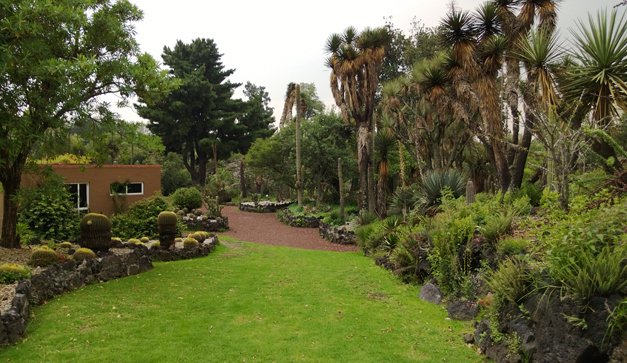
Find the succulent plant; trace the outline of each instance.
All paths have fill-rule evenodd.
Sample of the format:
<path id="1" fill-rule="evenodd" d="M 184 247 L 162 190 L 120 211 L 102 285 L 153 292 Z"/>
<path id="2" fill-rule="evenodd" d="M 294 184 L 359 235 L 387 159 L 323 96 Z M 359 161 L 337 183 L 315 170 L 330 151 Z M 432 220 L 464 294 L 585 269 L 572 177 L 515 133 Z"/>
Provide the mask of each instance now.
<path id="1" fill-rule="evenodd" d="M 183 244 L 184 248 L 189 248 L 200 245 L 199 244 L 199 242 L 194 238 L 188 237 L 184 239 Z"/>
<path id="2" fill-rule="evenodd" d="M 144 237 L 146 236 L 142 237 L 141 236 L 140 240 L 142 243 L 146 243 L 150 241 L 149 237 Z"/>
<path id="3" fill-rule="evenodd" d="M 96 251 L 109 249 L 111 245 L 111 221 L 105 215 L 96 213 L 87 213 L 82 219 L 80 224 L 81 236 L 81 245 Z"/>
<path id="4" fill-rule="evenodd" d="M 169 249 L 171 245 L 175 243 L 177 219 L 177 215 L 175 213 L 168 211 L 162 211 L 158 216 L 157 220 L 158 224 L 158 228 L 159 238 L 161 248 L 165 249 Z"/>
<path id="5" fill-rule="evenodd" d="M 57 246 L 60 248 L 67 249 L 73 248 L 72 243 L 66 241 L 61 243 Z"/>
<path id="6" fill-rule="evenodd" d="M 133 244 L 138 245 L 143 244 L 140 239 L 134 238 L 132 238 L 127 241 L 129 244 Z"/>
<path id="7" fill-rule="evenodd" d="M 46 246 L 43 246 L 33 249 L 29 262 L 29 265 L 43 267 L 51 265 L 55 263 L 59 262 L 59 257 L 55 251 L 50 248 Z"/>
<path id="8" fill-rule="evenodd" d="M 21 280 L 29 278 L 31 274 L 30 269 L 26 266 L 20 264 L 12 263 L 4 263 L 0 265 L 0 284 L 10 284 L 15 282 Z"/>
<path id="9" fill-rule="evenodd" d="M 94 251 L 88 248 L 80 248 L 71 256 L 73 260 L 81 262 L 85 260 L 88 260 L 97 258 L 97 256 Z"/>

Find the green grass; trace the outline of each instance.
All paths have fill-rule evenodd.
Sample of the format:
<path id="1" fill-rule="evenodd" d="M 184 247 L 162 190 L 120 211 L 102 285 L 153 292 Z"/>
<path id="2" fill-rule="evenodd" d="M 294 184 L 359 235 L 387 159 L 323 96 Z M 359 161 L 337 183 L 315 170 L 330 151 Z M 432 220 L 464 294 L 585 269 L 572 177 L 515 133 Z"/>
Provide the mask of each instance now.
<path id="1" fill-rule="evenodd" d="M 65 295 L 35 309 L 26 340 L 14 346 L 0 349 L 0 361 L 17 362 L 156 362 L 265 361 L 290 362 L 300 361 L 385 362 L 421 361 L 432 362 L 462 362 L 481 361 L 480 357 L 462 342 L 461 334 L 472 330 L 469 324 L 447 320 L 443 308 L 418 300 L 418 288 L 402 284 L 388 272 L 374 265 L 372 260 L 355 253 L 340 253 L 294 249 L 235 242 L 231 240 L 207 257 L 201 259 L 156 264 L 155 269 L 144 274 L 90 286 Z"/>

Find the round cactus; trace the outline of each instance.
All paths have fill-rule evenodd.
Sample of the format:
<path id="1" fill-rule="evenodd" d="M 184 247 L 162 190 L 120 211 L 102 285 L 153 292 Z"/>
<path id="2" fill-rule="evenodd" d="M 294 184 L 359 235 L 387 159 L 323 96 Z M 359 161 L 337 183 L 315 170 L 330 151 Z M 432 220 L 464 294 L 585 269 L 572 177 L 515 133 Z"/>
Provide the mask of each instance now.
<path id="1" fill-rule="evenodd" d="M 127 241 L 129 244 L 133 244 L 138 245 L 143 244 L 140 239 L 134 238 L 132 238 Z"/>
<path id="2" fill-rule="evenodd" d="M 144 237 L 146 236 L 142 237 L 141 236 L 140 240 L 142 243 L 146 243 L 150 241 L 149 237 Z"/>
<path id="3" fill-rule="evenodd" d="M 175 243 L 177 220 L 177 216 L 175 213 L 168 211 L 164 211 L 159 214 L 157 219 L 158 225 L 158 229 L 160 245 L 162 249 L 168 249 Z"/>
<path id="4" fill-rule="evenodd" d="M 184 248 L 189 248 L 200 245 L 199 244 L 199 242 L 194 238 L 188 237 L 184 239 L 183 244 Z"/>
<path id="5" fill-rule="evenodd" d="M 60 248 L 67 249 L 69 249 L 73 247 L 71 243 L 66 241 L 61 243 L 57 246 Z"/>
<path id="6" fill-rule="evenodd" d="M 110 248 L 111 244 L 111 223 L 108 217 L 102 214 L 92 213 L 87 213 L 82 219 L 80 224 L 81 236 L 81 244 L 85 247 L 95 250 L 106 250 Z"/>
<path id="7" fill-rule="evenodd" d="M 28 267 L 20 264 L 12 263 L 2 263 L 0 266 L 0 284 L 11 284 L 15 282 L 20 280 L 27 279 L 31 276 L 31 272 Z"/>
<path id="8" fill-rule="evenodd" d="M 80 248 L 72 255 L 72 259 L 76 261 L 83 262 L 81 261 L 94 259 L 98 256 L 91 249 L 87 248 Z"/>
<path id="9" fill-rule="evenodd" d="M 32 252 L 29 262 L 29 265 L 36 266 L 40 266 L 42 267 L 51 265 L 60 261 L 59 257 L 55 251 L 50 248 L 46 246 L 36 247 Z"/>

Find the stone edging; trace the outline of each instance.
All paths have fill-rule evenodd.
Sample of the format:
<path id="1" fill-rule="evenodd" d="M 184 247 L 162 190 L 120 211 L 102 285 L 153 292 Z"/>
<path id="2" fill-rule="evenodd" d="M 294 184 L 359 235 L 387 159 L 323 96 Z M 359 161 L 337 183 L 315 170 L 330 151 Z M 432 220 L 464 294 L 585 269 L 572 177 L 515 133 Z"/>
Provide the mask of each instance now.
<path id="1" fill-rule="evenodd" d="M 254 202 L 243 202 L 239 204 L 239 210 L 247 212 L 268 213 L 272 213 L 278 210 L 285 208 L 293 203 L 290 201 L 271 202 L 269 201 L 261 201 L 256 203 Z"/>
<path id="2" fill-rule="evenodd" d="M 327 240 L 332 243 L 349 245 L 356 244 L 356 237 L 355 233 L 353 229 L 346 225 L 338 226 L 333 226 L 320 221 L 319 228 L 319 232 L 321 237 Z"/>
<path id="3" fill-rule="evenodd" d="M 289 209 L 285 209 L 278 212 L 277 215 L 278 220 L 285 224 L 293 227 L 304 228 L 318 228 L 320 224 L 320 218 L 315 216 L 307 215 L 295 215 L 290 212 Z"/>
<path id="4" fill-rule="evenodd" d="M 166 250 L 149 249 L 142 245 L 125 244 L 125 248 L 112 248 L 110 252 L 96 259 L 83 261 L 79 263 L 71 260 L 66 262 L 53 265 L 25 280 L 20 281 L 15 288 L 15 293 L 9 309 L 0 313 L 0 346 L 16 343 L 24 337 L 30 314 L 32 305 L 40 305 L 53 298 L 62 294 L 96 282 L 101 282 L 142 273 L 153 268 L 152 261 L 171 261 L 206 256 L 214 249 L 219 242 L 217 237 L 213 236 L 197 246 L 182 249 Z"/>

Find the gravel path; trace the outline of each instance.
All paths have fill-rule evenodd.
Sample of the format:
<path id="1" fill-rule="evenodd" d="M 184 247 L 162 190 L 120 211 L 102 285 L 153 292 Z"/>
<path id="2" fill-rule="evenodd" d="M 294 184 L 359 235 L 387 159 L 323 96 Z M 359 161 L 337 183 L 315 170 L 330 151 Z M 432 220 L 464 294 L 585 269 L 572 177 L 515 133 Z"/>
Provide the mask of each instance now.
<path id="1" fill-rule="evenodd" d="M 330 243 L 319 236 L 317 228 L 301 228 L 291 227 L 279 222 L 274 213 L 261 213 L 243 212 L 234 206 L 225 206 L 222 210 L 222 214 L 228 217 L 230 230 L 222 234 L 241 240 L 265 244 L 293 247 L 305 249 L 322 250 L 343 252 L 348 251 L 359 251 L 358 247 L 354 245 L 342 245 Z"/>

